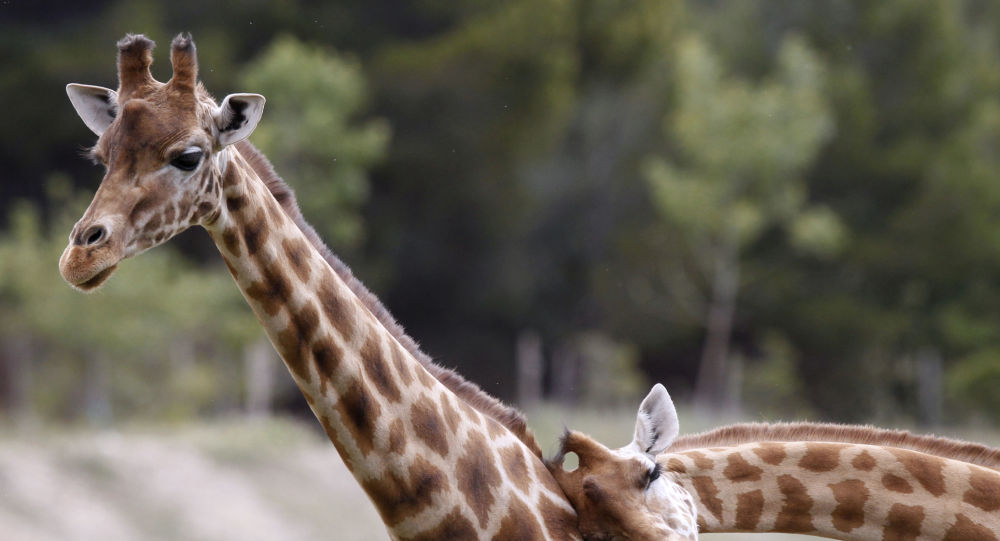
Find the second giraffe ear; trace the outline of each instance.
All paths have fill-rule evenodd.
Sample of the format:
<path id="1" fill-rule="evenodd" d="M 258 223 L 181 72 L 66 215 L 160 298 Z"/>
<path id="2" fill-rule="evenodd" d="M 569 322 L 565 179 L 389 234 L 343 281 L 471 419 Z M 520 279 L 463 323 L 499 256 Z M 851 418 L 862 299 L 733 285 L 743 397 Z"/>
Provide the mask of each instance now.
<path id="1" fill-rule="evenodd" d="M 249 136 L 256 127 L 262 115 L 265 101 L 264 97 L 258 94 L 231 94 L 226 96 L 215 113 L 215 121 L 218 128 L 218 143 L 221 148 L 237 142 Z"/>
<path id="2" fill-rule="evenodd" d="M 675 407 L 669 395 L 663 385 L 657 383 L 643 401 L 637 414 L 634 444 L 645 453 L 654 456 L 667 449 L 677 436 L 679 432 L 679 423 Z"/>
<path id="3" fill-rule="evenodd" d="M 67 94 L 73 106 L 86 125 L 98 136 L 104 133 L 113 121 L 117 113 L 117 95 L 115 91 L 107 88 L 73 83 L 66 86 Z"/>

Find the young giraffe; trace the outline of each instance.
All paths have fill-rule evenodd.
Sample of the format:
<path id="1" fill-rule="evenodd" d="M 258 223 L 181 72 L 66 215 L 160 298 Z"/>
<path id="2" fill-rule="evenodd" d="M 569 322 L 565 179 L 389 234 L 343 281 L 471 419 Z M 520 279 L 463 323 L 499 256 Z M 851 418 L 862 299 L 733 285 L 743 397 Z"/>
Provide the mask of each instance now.
<path id="1" fill-rule="evenodd" d="M 72 84 L 67 89 L 71 102 L 87 126 L 100 137 L 90 154 L 106 166 L 106 174 L 89 208 L 74 228 L 59 267 L 64 278 L 75 287 L 88 292 L 106 281 L 121 260 L 164 242 L 189 226 L 200 225 L 210 233 L 234 278 L 345 463 L 373 501 L 393 539 L 577 539 L 575 513 L 542 463 L 540 449 L 519 413 L 504 406 L 456 374 L 430 362 L 372 294 L 329 252 L 300 214 L 291 191 L 257 150 L 245 140 L 261 117 L 265 98 L 254 94 L 229 94 L 218 106 L 198 82 L 195 46 L 190 36 L 178 35 L 171 46 L 172 77 L 166 84 L 154 80 L 150 72 L 154 42 L 140 35 L 128 35 L 118 43 L 119 90 Z"/>
<path id="2" fill-rule="evenodd" d="M 581 433 L 567 432 L 560 452 L 548 465 L 577 510 L 584 539 L 695 539 L 698 532 L 766 532 L 801 533 L 853 541 L 899 540 L 920 541 L 997 541 L 1000 530 L 1000 450 L 977 444 L 874 428 L 816 424 L 735 425 L 673 441 L 677 426 L 676 413 L 664 389 L 658 384 L 640 409 L 635 440 L 627 447 L 613 451 Z M 577 453 L 580 466 L 569 473 L 561 467 L 565 453 Z"/>

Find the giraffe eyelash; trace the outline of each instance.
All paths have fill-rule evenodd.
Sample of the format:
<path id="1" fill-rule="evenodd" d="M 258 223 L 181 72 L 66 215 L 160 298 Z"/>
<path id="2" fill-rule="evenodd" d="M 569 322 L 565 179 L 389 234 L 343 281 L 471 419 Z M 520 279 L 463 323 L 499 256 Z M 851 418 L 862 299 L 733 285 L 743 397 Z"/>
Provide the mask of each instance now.
<path id="1" fill-rule="evenodd" d="M 657 462 L 654 467 L 647 472 L 645 482 L 645 486 L 648 487 L 655 481 L 660 478 L 660 477 L 663 472 L 662 466 Z"/>
<path id="2" fill-rule="evenodd" d="M 97 156 L 96 147 L 82 148 L 80 150 L 80 156 L 90 162 L 94 165 L 104 165 L 103 161 Z"/>

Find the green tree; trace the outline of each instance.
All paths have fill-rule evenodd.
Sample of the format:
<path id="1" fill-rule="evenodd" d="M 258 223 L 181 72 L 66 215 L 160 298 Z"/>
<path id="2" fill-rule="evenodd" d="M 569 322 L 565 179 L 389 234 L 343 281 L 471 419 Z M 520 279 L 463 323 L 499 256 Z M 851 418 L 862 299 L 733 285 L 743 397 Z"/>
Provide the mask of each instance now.
<path id="1" fill-rule="evenodd" d="M 746 250 L 769 228 L 778 227 L 787 230 L 793 245 L 826 254 L 838 248 L 842 228 L 835 214 L 826 207 L 809 205 L 803 172 L 833 132 L 833 121 L 823 95 L 823 66 L 799 37 L 786 38 L 779 49 L 776 73 L 757 84 L 726 74 L 723 65 L 702 39 L 691 37 L 678 44 L 676 68 L 676 110 L 668 117 L 667 128 L 677 143 L 677 159 L 655 156 L 647 163 L 646 172 L 654 202 L 669 227 L 677 228 L 688 242 L 696 275 L 688 282 L 705 285 L 705 291 L 697 306 L 706 331 L 694 397 L 701 406 L 716 409 L 727 405 L 729 343 L 740 289 L 741 266 Z"/>

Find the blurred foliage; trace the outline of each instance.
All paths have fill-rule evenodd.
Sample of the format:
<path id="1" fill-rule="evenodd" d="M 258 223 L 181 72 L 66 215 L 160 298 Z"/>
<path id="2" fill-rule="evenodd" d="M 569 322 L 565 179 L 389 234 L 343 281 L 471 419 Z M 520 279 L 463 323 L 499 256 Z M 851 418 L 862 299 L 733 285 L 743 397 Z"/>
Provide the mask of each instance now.
<path id="1" fill-rule="evenodd" d="M 947 390 L 949 398 L 962 413 L 980 421 L 987 421 L 993 424 L 1000 423 L 1000 393 L 996 393 L 1000 385 L 1000 349 L 990 349 L 979 351 L 957 362 L 948 375 Z"/>
<path id="2" fill-rule="evenodd" d="M 229 381 L 239 364 L 241 349 L 262 332 L 229 277 L 222 272 L 207 272 L 178 257 L 169 247 L 124 263 L 115 279 L 93 295 L 83 295 L 62 284 L 56 263 L 65 245 L 65 233 L 86 206 L 89 195 L 71 191 L 64 179 L 54 178 L 49 201 L 60 210 L 50 229 L 43 226 L 36 206 L 22 202 L 12 208 L 9 227 L 0 238 L 0 344 L 20 343 L 20 350 L 4 348 L 4 372 L 30 382 L 23 404 L 15 405 L 44 416 L 71 418 L 82 415 L 96 422 L 109 422 L 113 416 L 127 417 L 134 415 L 163 419 L 186 418 L 194 414 L 230 409 L 240 406 L 242 380 Z"/>
<path id="3" fill-rule="evenodd" d="M 1000 133 L 1000 7 L 981 1 L 856 0 L 724 2 L 700 0 L 449 2 L 173 2 L 105 0 L 92 5 L 7 3 L 0 8 L 0 99 L 11 104 L 0 140 L 4 179 L 0 186 L 0 405 L 29 404 L 43 416 L 176 415 L 222 410 L 239 403 L 241 350 L 260 335 L 228 278 L 189 237 L 129 261 L 102 291 L 84 298 L 63 285 L 55 267 L 64 237 L 98 176 L 74 151 L 93 140 L 62 94 L 67 81 L 114 86 L 114 42 L 126 32 L 145 32 L 164 44 L 178 31 L 191 31 L 198 42 L 202 79 L 213 93 L 261 92 L 269 101 L 254 139 L 298 193 L 306 215 L 433 355 L 502 397 L 513 392 L 515 337 L 526 328 L 539 332 L 547 356 L 570 350 L 591 352 L 593 379 L 581 378 L 575 391 L 605 402 L 645 381 L 664 381 L 679 400 L 689 399 L 710 342 L 728 375 L 713 378 L 723 393 L 742 388 L 744 406 L 767 415 L 812 413 L 825 419 L 929 422 L 921 388 L 946 390 L 945 421 L 992 412 L 1000 321 L 1000 187 L 996 177 Z M 943 381 L 922 381 L 918 351 L 942 359 Z M 712 306 L 727 308 L 726 325 L 710 326 Z M 167 78 L 166 51 L 159 50 L 153 74 Z M 44 190 L 44 178 L 64 178 L 53 194 Z M 565 380 L 550 367 L 545 384 Z"/>
<path id="4" fill-rule="evenodd" d="M 267 121 L 255 129 L 253 141 L 270 159 L 278 172 L 293 181 L 301 210 L 320 235 L 333 245 L 344 248 L 357 245 L 363 238 L 363 228 L 357 208 L 367 200 L 369 189 L 367 169 L 383 156 L 389 139 L 388 125 L 384 121 L 370 120 L 359 126 L 353 125 L 353 116 L 363 107 L 368 96 L 365 80 L 357 61 L 338 56 L 285 35 L 277 37 L 271 45 L 244 68 L 241 85 L 267 97 Z"/>

